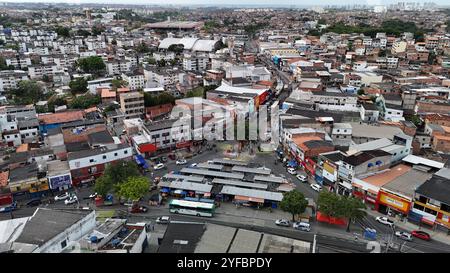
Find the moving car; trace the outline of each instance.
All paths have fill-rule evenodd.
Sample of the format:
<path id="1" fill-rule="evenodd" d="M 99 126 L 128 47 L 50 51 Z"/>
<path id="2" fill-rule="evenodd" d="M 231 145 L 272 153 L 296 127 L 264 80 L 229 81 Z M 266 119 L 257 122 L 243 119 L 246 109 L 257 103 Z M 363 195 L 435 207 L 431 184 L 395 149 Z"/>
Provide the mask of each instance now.
<path id="1" fill-rule="evenodd" d="M 156 223 L 161 224 L 169 224 L 170 222 L 170 217 L 168 216 L 161 216 L 156 219 Z"/>
<path id="2" fill-rule="evenodd" d="M 380 223 L 391 227 L 391 228 L 394 227 L 394 222 L 386 217 L 376 217 L 376 221 Z"/>
<path id="3" fill-rule="evenodd" d="M 322 190 L 322 186 L 318 184 L 311 184 L 310 187 L 314 190 L 318 192 Z"/>
<path id="4" fill-rule="evenodd" d="M 302 182 L 307 182 L 307 177 L 305 175 L 299 174 L 296 176 L 297 178 L 298 179 Z"/>
<path id="5" fill-rule="evenodd" d="M 309 223 L 301 222 L 296 222 L 293 224 L 293 228 L 298 230 L 305 231 L 309 232 L 311 229 L 311 228 Z"/>
<path id="6" fill-rule="evenodd" d="M 64 202 L 67 206 L 68 205 L 78 202 L 78 199 L 76 195 L 71 196 L 68 200 L 67 198 Z"/>
<path id="7" fill-rule="evenodd" d="M 408 241 L 412 241 L 412 235 L 410 233 L 401 231 L 396 231 L 395 233 L 395 237 L 396 236 L 401 239 Z"/>
<path id="8" fill-rule="evenodd" d="M 70 194 L 67 192 L 64 193 L 56 196 L 54 198 L 55 202 L 56 201 L 64 200 L 70 197 Z"/>
<path id="9" fill-rule="evenodd" d="M 184 159 L 181 159 L 176 161 L 176 165 L 183 165 L 187 163 L 188 162 Z"/>
<path id="10" fill-rule="evenodd" d="M 426 241 L 430 241 L 431 240 L 431 236 L 427 233 L 423 231 L 415 230 L 411 232 L 411 235 L 415 237 Z"/>
<path id="11" fill-rule="evenodd" d="M 295 169 L 293 168 L 289 168 L 288 167 L 287 172 L 293 175 L 296 175 L 297 173 Z"/>
<path id="12" fill-rule="evenodd" d="M 40 199 L 38 198 L 34 198 L 36 199 L 33 199 L 27 202 L 26 205 L 27 207 L 31 207 L 40 205 L 42 203 Z"/>
<path id="13" fill-rule="evenodd" d="M 148 210 L 149 209 L 145 206 L 134 206 L 132 207 L 128 210 L 132 213 L 146 213 Z"/>
<path id="14" fill-rule="evenodd" d="M 159 170 L 165 168 L 165 165 L 162 163 L 160 163 L 154 166 L 155 171 L 156 170 Z"/>
<path id="15" fill-rule="evenodd" d="M 283 226 L 288 227 L 290 226 L 290 222 L 288 220 L 284 219 L 279 219 L 275 221 L 275 224 L 279 226 Z"/>

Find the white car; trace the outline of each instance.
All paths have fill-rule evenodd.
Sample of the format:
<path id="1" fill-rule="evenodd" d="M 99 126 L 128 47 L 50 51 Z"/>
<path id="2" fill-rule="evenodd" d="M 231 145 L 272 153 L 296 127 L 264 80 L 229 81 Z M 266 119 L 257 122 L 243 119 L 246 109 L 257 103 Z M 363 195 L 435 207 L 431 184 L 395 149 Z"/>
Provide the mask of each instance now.
<path id="1" fill-rule="evenodd" d="M 322 186 L 318 184 L 311 184 L 310 187 L 314 190 L 318 192 L 322 190 Z"/>
<path id="2" fill-rule="evenodd" d="M 97 192 L 90 194 L 89 197 L 90 198 L 92 199 L 97 197 L 98 193 L 97 195 Z"/>
<path id="3" fill-rule="evenodd" d="M 376 217 L 376 219 L 375 220 L 380 223 L 391 227 L 391 228 L 394 227 L 394 222 L 386 217 Z"/>
<path id="4" fill-rule="evenodd" d="M 300 174 L 296 176 L 298 180 L 299 179 L 301 182 L 307 182 L 307 177 L 304 175 Z"/>
<path id="5" fill-rule="evenodd" d="M 187 163 L 188 162 L 184 159 L 181 159 L 176 161 L 176 165 L 183 165 Z"/>
<path id="6" fill-rule="evenodd" d="M 279 226 L 283 226 L 288 227 L 290 226 L 290 222 L 288 220 L 284 219 L 279 219 L 275 221 L 275 224 Z"/>
<path id="7" fill-rule="evenodd" d="M 162 217 L 158 217 L 156 220 L 156 223 L 161 224 L 169 224 L 170 222 L 170 217 L 168 216 L 160 216 Z"/>
<path id="8" fill-rule="evenodd" d="M 401 239 L 408 241 L 412 241 L 413 239 L 411 234 L 407 232 L 400 231 L 396 231 L 395 233 L 395 237 L 396 236 Z"/>
<path id="9" fill-rule="evenodd" d="M 54 198 L 55 202 L 56 201 L 64 200 L 70 197 L 70 194 L 67 192 L 64 193 L 56 196 Z"/>
<path id="10" fill-rule="evenodd" d="M 189 166 L 192 168 L 193 168 L 197 167 L 198 163 L 193 163 Z"/>
<path id="11" fill-rule="evenodd" d="M 309 223 L 301 222 L 296 222 L 293 224 L 293 228 L 295 229 L 309 232 L 311 229 L 310 225 Z"/>
<path id="12" fill-rule="evenodd" d="M 78 199 L 76 195 L 71 196 L 68 200 L 67 198 L 64 202 L 67 206 L 68 205 L 78 202 Z"/>
<path id="13" fill-rule="evenodd" d="M 289 168 L 288 167 L 287 172 L 293 175 L 296 175 L 297 173 L 295 169 L 293 168 Z"/>
<path id="14" fill-rule="evenodd" d="M 162 163 L 160 163 L 154 166 L 155 171 L 156 170 L 159 170 L 164 168 L 166 166 Z"/>

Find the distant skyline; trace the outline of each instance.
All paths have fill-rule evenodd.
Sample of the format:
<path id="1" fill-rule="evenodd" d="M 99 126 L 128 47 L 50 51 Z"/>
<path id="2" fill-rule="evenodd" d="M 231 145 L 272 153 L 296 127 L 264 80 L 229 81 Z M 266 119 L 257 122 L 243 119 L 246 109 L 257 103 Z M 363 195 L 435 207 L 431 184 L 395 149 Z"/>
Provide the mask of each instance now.
<path id="1" fill-rule="evenodd" d="M 267 7 L 274 6 L 272 7 L 283 6 L 321 6 L 334 5 L 338 6 L 351 5 L 388 5 L 400 2 L 415 2 L 424 3 L 433 2 L 438 5 L 449 6 L 450 4 L 448 0 L 437 0 L 433 1 L 423 0 L 412 1 L 384 0 L 365 0 L 361 1 L 355 0 L 343 0 L 339 1 L 333 0 L 163 0 L 165 1 L 157 0 L 69 0 L 65 1 L 59 0 L 48 0 L 44 1 L 40 0 L 22 0 L 18 1 L 12 0 L 4 0 L 0 2 L 15 3 L 70 3 L 75 4 L 79 3 L 84 4 L 123 4 L 156 5 L 197 5 L 220 6 L 256 6 Z"/>

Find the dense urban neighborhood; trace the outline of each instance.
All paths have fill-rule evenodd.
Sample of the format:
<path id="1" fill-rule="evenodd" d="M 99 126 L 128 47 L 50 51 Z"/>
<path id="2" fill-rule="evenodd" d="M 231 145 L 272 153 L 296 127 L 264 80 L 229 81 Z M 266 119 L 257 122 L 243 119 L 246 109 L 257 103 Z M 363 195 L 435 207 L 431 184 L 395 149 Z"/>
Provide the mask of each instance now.
<path id="1" fill-rule="evenodd" d="M 364 5 L 293 7 L 158 6 L 125 4 L 9 3 L 0 4 L 0 253 L 421 253 L 449 253 L 450 246 L 450 8 L 431 3 L 402 2 L 388 5 Z"/>

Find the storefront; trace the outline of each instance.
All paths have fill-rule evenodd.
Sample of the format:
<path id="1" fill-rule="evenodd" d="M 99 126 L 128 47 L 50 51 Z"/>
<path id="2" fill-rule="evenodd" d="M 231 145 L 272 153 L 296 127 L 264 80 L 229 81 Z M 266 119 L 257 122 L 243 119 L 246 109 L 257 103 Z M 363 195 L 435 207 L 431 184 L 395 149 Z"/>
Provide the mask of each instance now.
<path id="1" fill-rule="evenodd" d="M 411 201 L 405 198 L 380 190 L 378 194 L 377 200 L 378 206 L 377 210 L 382 213 L 394 216 L 398 215 L 403 216 L 408 216 L 411 205 Z"/>

